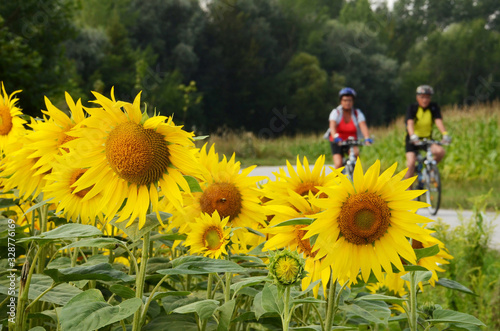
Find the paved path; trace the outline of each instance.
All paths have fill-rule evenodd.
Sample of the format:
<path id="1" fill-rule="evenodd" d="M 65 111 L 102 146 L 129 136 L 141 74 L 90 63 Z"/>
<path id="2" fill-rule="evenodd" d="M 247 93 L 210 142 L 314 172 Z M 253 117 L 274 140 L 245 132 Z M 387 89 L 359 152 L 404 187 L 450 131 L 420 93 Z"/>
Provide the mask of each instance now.
<path id="1" fill-rule="evenodd" d="M 461 212 L 453 210 L 440 209 L 436 215 L 432 216 L 425 210 L 420 210 L 419 213 L 434 220 L 440 219 L 444 222 L 448 224 L 453 228 L 460 225 L 460 219 L 468 220 L 472 215 L 472 211 L 465 210 Z M 495 227 L 491 242 L 492 248 L 500 249 L 500 216 L 496 217 L 495 213 L 489 211 L 486 215 L 486 221 L 493 223 Z M 252 171 L 250 175 L 257 176 L 268 176 L 271 180 L 275 180 L 276 176 L 272 173 L 278 171 L 279 167 L 277 166 L 260 166 Z M 327 164 L 326 171 L 327 174 L 331 172 L 330 168 Z M 460 216 L 461 213 L 462 219 Z M 286 169 L 286 167 L 282 166 Z"/>

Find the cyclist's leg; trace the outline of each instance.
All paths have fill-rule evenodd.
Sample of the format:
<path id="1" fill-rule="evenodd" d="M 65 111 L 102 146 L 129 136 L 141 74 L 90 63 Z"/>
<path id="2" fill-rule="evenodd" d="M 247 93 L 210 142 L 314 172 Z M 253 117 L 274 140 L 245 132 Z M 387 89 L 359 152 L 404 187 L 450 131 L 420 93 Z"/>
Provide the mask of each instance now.
<path id="1" fill-rule="evenodd" d="M 342 167 L 342 153 L 341 148 L 338 144 L 331 142 L 330 141 L 331 151 L 332 151 L 334 167 L 337 169 L 341 167 Z"/>
<path id="2" fill-rule="evenodd" d="M 437 163 L 439 163 L 443 158 L 445 154 L 445 149 L 441 146 L 436 144 L 432 144 L 431 147 L 431 151 Z"/>
<path id="3" fill-rule="evenodd" d="M 359 148 L 358 146 L 354 146 L 353 148 L 354 154 L 356 157 L 356 159 L 359 155 Z"/>
<path id="4" fill-rule="evenodd" d="M 418 150 L 416 146 L 412 143 L 411 143 L 408 135 L 407 133 L 405 140 L 406 161 L 406 165 L 408 169 L 407 173 L 405 175 L 405 179 L 409 178 L 413 176 L 414 176 L 415 169 L 415 165 L 417 157 Z"/>
<path id="5" fill-rule="evenodd" d="M 334 154 L 333 157 L 334 167 L 337 169 L 341 167 L 342 167 L 342 155 L 340 154 Z"/>
<path id="6" fill-rule="evenodd" d="M 405 175 L 405 179 L 409 178 L 414 176 L 416 159 L 416 152 L 410 151 L 411 152 L 406 152 L 406 164 L 408 169 L 406 174 Z"/>

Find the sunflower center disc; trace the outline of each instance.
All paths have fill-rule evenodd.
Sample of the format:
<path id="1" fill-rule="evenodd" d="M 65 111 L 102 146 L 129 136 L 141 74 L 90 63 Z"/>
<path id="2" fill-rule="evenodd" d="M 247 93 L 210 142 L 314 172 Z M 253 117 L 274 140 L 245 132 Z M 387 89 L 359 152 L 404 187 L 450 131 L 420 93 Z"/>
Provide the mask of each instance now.
<path id="1" fill-rule="evenodd" d="M 64 132 L 63 136 L 64 135 L 59 145 L 60 146 L 64 145 L 66 143 L 75 139 L 77 139 L 77 137 L 75 137 L 67 135 Z M 64 150 L 69 153 L 69 148 L 63 147 L 62 146 L 63 150 Z"/>
<path id="2" fill-rule="evenodd" d="M 380 238 L 385 234 L 390 224 L 390 210 L 385 201 L 379 196 L 373 193 L 366 192 L 350 196 L 343 205 L 339 217 L 339 225 L 341 234 L 351 243 L 358 245 L 363 245 L 371 243 Z"/>
<path id="3" fill-rule="evenodd" d="M 306 233 L 306 231 L 301 229 L 303 228 L 307 226 L 308 225 L 295 225 L 295 231 L 297 242 L 298 247 L 300 247 L 301 252 L 304 252 L 307 257 L 315 257 L 318 251 L 312 252 L 312 248 L 309 239 L 302 239 Z"/>
<path id="4" fill-rule="evenodd" d="M 309 192 L 309 191 L 314 195 L 315 195 L 320 191 L 314 186 L 318 186 L 319 185 L 315 183 L 305 182 L 298 185 L 295 190 L 296 193 L 302 196 L 307 196 Z M 319 197 L 321 198 L 325 198 L 329 197 L 324 193 L 321 193 Z"/>
<path id="5" fill-rule="evenodd" d="M 70 188 L 87 170 L 85 169 L 78 169 L 74 171 L 70 179 Z M 72 193 L 74 194 L 81 198 L 84 198 L 87 193 L 92 189 L 94 185 L 91 186 L 91 187 L 84 189 L 75 193 L 73 193 L 74 189 L 75 188 L 71 188 Z"/>
<path id="6" fill-rule="evenodd" d="M 13 125 L 12 121 L 12 117 L 10 113 L 10 108 L 7 106 L 0 106 L 0 135 L 7 135 L 11 130 Z"/>
<path id="7" fill-rule="evenodd" d="M 214 228 L 210 228 L 205 232 L 204 239 L 206 243 L 206 247 L 211 250 L 215 250 L 218 249 L 221 245 L 221 237 L 219 232 L 218 229 Z"/>
<path id="8" fill-rule="evenodd" d="M 229 216 L 231 221 L 237 217 L 241 211 L 242 205 L 242 200 L 240 192 L 234 184 L 230 183 L 213 183 L 205 190 L 200 199 L 201 211 L 211 215 L 216 209 L 222 219 Z"/>
<path id="9" fill-rule="evenodd" d="M 129 182 L 139 185 L 147 185 L 158 181 L 166 170 L 170 163 L 168 147 L 163 135 L 151 129 L 144 129 L 141 125 L 131 122 L 127 122 L 119 125 L 111 131 L 106 142 L 106 157 L 111 167 L 120 177 Z"/>

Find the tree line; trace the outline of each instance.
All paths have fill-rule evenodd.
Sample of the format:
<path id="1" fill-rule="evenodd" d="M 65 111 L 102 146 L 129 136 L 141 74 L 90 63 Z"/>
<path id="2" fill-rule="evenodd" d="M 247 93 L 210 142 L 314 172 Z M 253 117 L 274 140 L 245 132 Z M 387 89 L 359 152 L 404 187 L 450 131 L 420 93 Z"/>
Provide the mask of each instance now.
<path id="1" fill-rule="evenodd" d="M 117 98 L 130 101 L 141 89 L 149 111 L 168 115 L 175 114 L 174 120 L 199 134 L 211 133 L 222 127 L 242 128 L 270 137 L 301 132 L 317 132 L 326 129 L 328 113 L 338 102 L 337 93 L 342 86 L 351 86 L 359 93 L 355 105 L 364 111 L 369 125 L 386 124 L 405 112 L 407 104 L 413 101 L 416 86 L 423 83 L 435 86 L 435 100 L 443 104 L 465 105 L 493 100 L 500 96 L 500 8 L 496 0 L 396 0 L 392 8 L 382 2 L 371 3 L 367 0 L 82 0 L 25 0 L 0 2 L 0 77 L 8 90 L 21 89 L 20 104 L 26 114 L 39 115 L 44 106 L 43 95 L 55 100 L 63 107 L 64 90 L 84 100 L 92 99 L 91 90 L 108 95 L 114 85 Z"/>

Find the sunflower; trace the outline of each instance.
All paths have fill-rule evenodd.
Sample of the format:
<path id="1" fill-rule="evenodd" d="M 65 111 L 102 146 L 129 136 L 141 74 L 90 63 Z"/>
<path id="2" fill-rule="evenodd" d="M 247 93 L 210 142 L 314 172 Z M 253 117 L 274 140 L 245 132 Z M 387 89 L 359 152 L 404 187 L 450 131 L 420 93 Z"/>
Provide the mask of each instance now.
<path id="1" fill-rule="evenodd" d="M 28 142 L 25 147 L 34 150 L 29 157 L 37 160 L 34 166 L 37 170 L 34 175 L 46 173 L 50 173 L 55 162 L 55 155 L 61 155 L 62 150 L 69 151 L 63 145 L 67 142 L 76 138 L 66 134 L 84 120 L 85 117 L 80 99 L 76 103 L 66 91 L 65 96 L 67 104 L 71 112 L 71 118 L 53 105 L 49 99 L 45 96 L 45 102 L 47 110 L 42 110 L 44 117 L 44 121 L 34 121 L 29 126 L 34 130 L 28 137 Z"/>
<path id="2" fill-rule="evenodd" d="M 436 271 L 442 272 L 446 271 L 439 265 L 449 264 L 448 260 L 454 259 L 448 252 L 444 244 L 439 240 L 431 235 L 434 231 L 424 228 L 423 230 L 429 235 L 420 241 L 416 239 L 412 240 L 412 248 L 417 249 L 427 248 L 437 244 L 440 250 L 436 255 L 422 258 L 418 261 L 418 265 L 424 267 L 428 270 L 432 272 L 432 276 L 429 280 L 429 283 L 433 286 L 435 286 L 435 282 L 439 279 L 438 278 Z M 422 290 L 423 290 L 422 284 L 419 284 Z"/>
<path id="3" fill-rule="evenodd" d="M 370 283 L 365 286 L 369 291 L 369 292 L 373 294 L 378 293 L 387 293 L 393 296 L 402 297 L 408 293 L 405 287 L 405 281 L 400 277 L 406 273 L 384 273 L 384 277 L 380 281 L 376 283 Z"/>
<path id="4" fill-rule="evenodd" d="M 229 217 L 229 223 L 232 228 L 239 227 L 235 232 L 235 240 L 239 240 L 243 245 L 247 244 L 251 246 L 255 244 L 249 237 L 258 240 L 257 236 L 248 237 L 246 227 L 257 230 L 264 224 L 265 217 L 259 197 L 260 193 L 257 187 L 257 182 L 264 180 L 265 176 L 248 176 L 255 166 L 249 167 L 240 171 L 240 162 L 235 162 L 235 154 L 228 160 L 224 155 L 221 162 L 213 146 L 206 152 L 206 144 L 199 151 L 199 161 L 203 169 L 200 184 L 201 192 L 194 192 L 190 194 L 184 193 L 184 213 L 174 211 L 170 228 L 178 227 L 180 232 L 188 232 L 192 228 L 194 219 L 204 213 L 211 214 L 217 211 L 222 218 Z"/>
<path id="5" fill-rule="evenodd" d="M 315 257 L 317 252 L 313 251 L 310 239 L 304 239 L 306 224 L 283 226 L 272 226 L 291 219 L 304 217 L 308 217 L 319 212 L 319 208 L 310 204 L 307 200 L 314 199 L 313 193 L 309 192 L 309 197 L 304 197 L 290 190 L 290 203 L 293 207 L 286 205 L 272 205 L 264 206 L 268 213 L 274 215 L 272 222 L 263 232 L 268 233 L 273 236 L 265 243 L 263 250 L 274 250 L 287 247 L 291 250 L 295 250 L 299 253 L 302 253 L 305 259 L 305 270 L 309 273 L 302 280 L 301 284 L 303 291 L 307 289 L 311 283 L 321 280 L 323 285 L 324 293 L 326 293 L 326 288 L 330 275 L 330 268 L 321 269 L 321 260 L 316 260 Z M 319 283 L 314 286 L 313 291 L 314 296 L 317 297 L 320 285 Z"/>
<path id="6" fill-rule="evenodd" d="M 392 267 L 403 270 L 401 257 L 413 264 L 416 264 L 416 257 L 407 237 L 422 241 L 427 240 L 429 236 L 417 223 L 425 223 L 430 219 L 408 211 L 426 206 L 426 203 L 412 200 L 424 192 L 416 190 L 406 191 L 415 178 L 402 180 L 406 170 L 393 176 L 397 163 L 380 175 L 380 162 L 377 160 L 364 175 L 359 158 L 355 166 L 353 183 L 345 176 L 338 176 L 342 183 L 336 188 L 321 188 L 329 197 L 325 199 L 313 199 L 312 203 L 325 210 L 315 216 L 317 220 L 307 227 L 306 239 L 318 235 L 314 246 L 317 251 L 316 259 L 323 258 L 324 267 L 331 266 L 333 276 L 343 283 L 347 280 L 355 283 L 360 269 L 362 277 L 366 282 L 372 271 L 378 280 L 383 279 L 382 268 L 388 273 L 392 273 Z"/>
<path id="7" fill-rule="evenodd" d="M 262 191 L 264 196 L 269 200 L 268 204 L 286 204 L 289 196 L 287 191 L 291 190 L 302 196 L 307 196 L 310 191 L 316 196 L 322 198 L 326 197 L 326 193 L 320 193 L 319 190 L 322 187 L 333 187 L 339 184 L 337 178 L 339 172 L 333 168 L 331 173 L 326 176 L 324 167 L 325 159 L 325 155 L 321 155 L 316 161 L 312 171 L 311 170 L 307 158 L 303 157 L 303 166 L 297 155 L 297 172 L 287 159 L 286 162 L 288 173 L 281 167 L 278 172 L 274 173 L 276 177 L 276 181 L 267 182 L 264 186 Z"/>
<path id="8" fill-rule="evenodd" d="M 159 116 L 150 117 L 140 109 L 140 92 L 132 104 L 116 100 L 112 89 L 111 100 L 94 91 L 96 102 L 102 107 L 86 109 L 91 116 L 82 121 L 80 128 L 75 128 L 67 134 L 77 138 L 68 142 L 64 145 L 70 148 L 70 155 L 75 161 L 80 160 L 75 166 L 87 170 L 74 184 L 74 194 L 90 188 L 81 201 L 86 201 L 102 193 L 98 210 L 107 210 L 107 219 L 113 218 L 123 203 L 117 222 L 128 220 L 127 227 L 139 218 L 139 228 L 145 224 L 147 211 L 158 212 L 158 200 L 165 196 L 176 208 L 181 208 L 182 198 L 180 188 L 189 193 L 189 186 L 182 174 L 191 175 L 198 174 L 198 164 L 194 155 L 193 133 L 186 132 L 174 124 L 171 117 Z"/>
<path id="9" fill-rule="evenodd" d="M 195 219 L 195 225 L 188 234 L 185 243 L 186 246 L 190 246 L 190 253 L 201 253 L 206 256 L 211 258 L 218 259 L 223 254 L 227 255 L 226 247 L 229 242 L 229 237 L 231 230 L 227 225 L 229 221 L 229 216 L 222 219 L 217 211 L 215 211 L 211 214 L 203 213 Z"/>
<path id="10" fill-rule="evenodd" d="M 92 187 L 81 190 L 75 193 L 75 189 L 72 185 L 88 170 L 73 166 L 71 161 L 67 156 L 58 156 L 51 173 L 46 176 L 47 184 L 44 188 L 45 198 L 52 198 L 58 202 L 56 212 L 64 211 L 64 215 L 68 218 L 76 222 L 78 217 L 82 223 L 95 225 L 96 216 L 102 219 L 102 214 L 104 210 L 99 209 L 100 200 L 102 199 L 102 192 L 87 200 L 83 200 Z"/>
<path id="11" fill-rule="evenodd" d="M 0 176 L 2 177 L 1 181 L 4 193 L 17 188 L 16 196 L 26 200 L 30 200 L 37 197 L 41 192 L 46 183 L 45 173 L 41 174 L 37 172 L 36 163 L 37 159 L 28 157 L 33 153 L 33 149 L 25 147 L 30 143 L 29 136 L 33 131 L 23 130 L 27 134 L 18 137 L 17 141 L 11 141 L 4 150 L 6 155 L 4 159 L 2 159 L 0 167 L 2 170 Z M 30 121 L 33 125 L 34 120 Z"/>
<path id="12" fill-rule="evenodd" d="M 2 81 L 2 89 L 0 92 L 0 152 L 4 152 L 5 149 L 8 143 L 23 135 L 25 130 L 23 124 L 27 122 L 21 118 L 22 112 L 16 105 L 18 99 L 13 96 L 21 91 L 19 90 L 8 95 Z"/>

